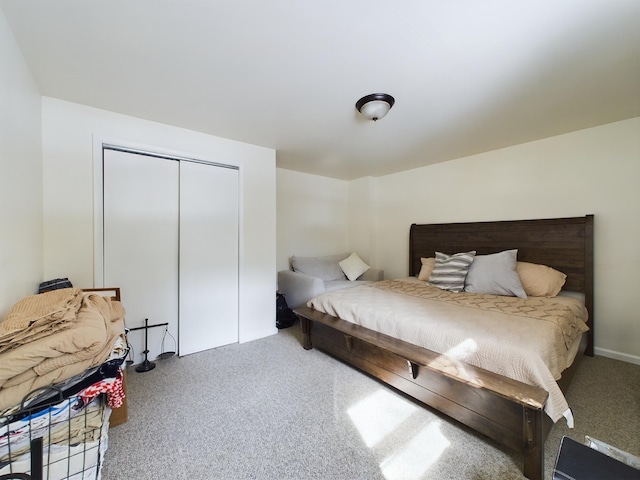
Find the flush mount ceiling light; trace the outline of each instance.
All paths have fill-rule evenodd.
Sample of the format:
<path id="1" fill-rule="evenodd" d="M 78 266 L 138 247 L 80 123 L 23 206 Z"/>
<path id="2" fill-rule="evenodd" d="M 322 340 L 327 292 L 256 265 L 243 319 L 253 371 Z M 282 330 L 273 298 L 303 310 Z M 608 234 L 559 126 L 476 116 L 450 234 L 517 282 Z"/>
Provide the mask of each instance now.
<path id="1" fill-rule="evenodd" d="M 373 94 L 370 94 L 363 97 L 356 102 L 356 109 L 367 119 L 375 121 L 384 117 L 395 103 L 395 99 L 391 95 L 382 93 L 377 93 Z"/>

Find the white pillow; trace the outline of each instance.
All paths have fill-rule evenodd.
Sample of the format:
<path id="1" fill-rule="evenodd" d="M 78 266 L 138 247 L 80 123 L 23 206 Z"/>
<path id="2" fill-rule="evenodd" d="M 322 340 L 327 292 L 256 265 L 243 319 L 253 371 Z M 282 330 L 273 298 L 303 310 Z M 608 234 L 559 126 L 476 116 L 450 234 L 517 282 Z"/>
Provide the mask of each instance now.
<path id="1" fill-rule="evenodd" d="M 367 271 L 370 267 L 364 262 L 360 258 L 356 253 L 352 253 L 349 257 L 339 262 L 341 268 L 344 273 L 350 281 L 354 281 L 361 275 Z"/>

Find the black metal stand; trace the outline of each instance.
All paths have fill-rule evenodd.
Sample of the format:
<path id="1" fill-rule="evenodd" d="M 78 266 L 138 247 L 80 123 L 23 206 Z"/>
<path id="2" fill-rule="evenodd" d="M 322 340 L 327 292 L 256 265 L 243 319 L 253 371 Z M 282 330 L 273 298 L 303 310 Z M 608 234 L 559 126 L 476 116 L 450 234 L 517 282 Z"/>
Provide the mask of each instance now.
<path id="1" fill-rule="evenodd" d="M 148 325 L 148 319 L 145 319 L 145 325 L 142 327 L 130 328 L 130 331 L 140 330 L 145 329 L 145 349 L 143 352 L 145 358 L 143 362 L 135 367 L 136 372 L 140 373 L 149 371 L 155 368 L 155 362 L 149 361 L 148 356 L 149 351 L 148 348 L 148 329 L 151 328 L 161 326 L 167 326 L 168 323 L 157 324 L 153 325 Z"/>

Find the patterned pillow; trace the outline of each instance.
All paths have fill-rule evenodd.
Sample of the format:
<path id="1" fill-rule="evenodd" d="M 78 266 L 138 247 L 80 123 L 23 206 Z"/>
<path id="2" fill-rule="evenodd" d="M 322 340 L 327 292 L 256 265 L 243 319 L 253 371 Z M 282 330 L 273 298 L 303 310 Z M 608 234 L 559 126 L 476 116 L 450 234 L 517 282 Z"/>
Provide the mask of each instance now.
<path id="1" fill-rule="evenodd" d="M 446 290 L 454 292 L 460 292 L 464 290 L 465 280 L 470 266 L 473 261 L 476 251 L 469 251 L 452 255 L 448 255 L 440 252 L 435 252 L 435 266 L 429 277 L 428 284 Z"/>

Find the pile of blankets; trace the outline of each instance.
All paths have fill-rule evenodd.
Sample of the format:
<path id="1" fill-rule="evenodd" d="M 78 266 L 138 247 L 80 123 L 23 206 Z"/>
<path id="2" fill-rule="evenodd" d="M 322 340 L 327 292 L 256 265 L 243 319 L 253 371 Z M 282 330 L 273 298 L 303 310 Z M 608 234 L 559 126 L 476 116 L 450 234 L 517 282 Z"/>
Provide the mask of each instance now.
<path id="1" fill-rule="evenodd" d="M 16 409 L 27 395 L 39 388 L 50 386 L 68 379 L 102 363 L 109 358 L 116 343 L 124 341 L 124 309 L 120 303 L 94 293 L 83 293 L 82 289 L 68 288 L 22 298 L 11 310 L 5 319 L 0 322 L 0 417 Z"/>

